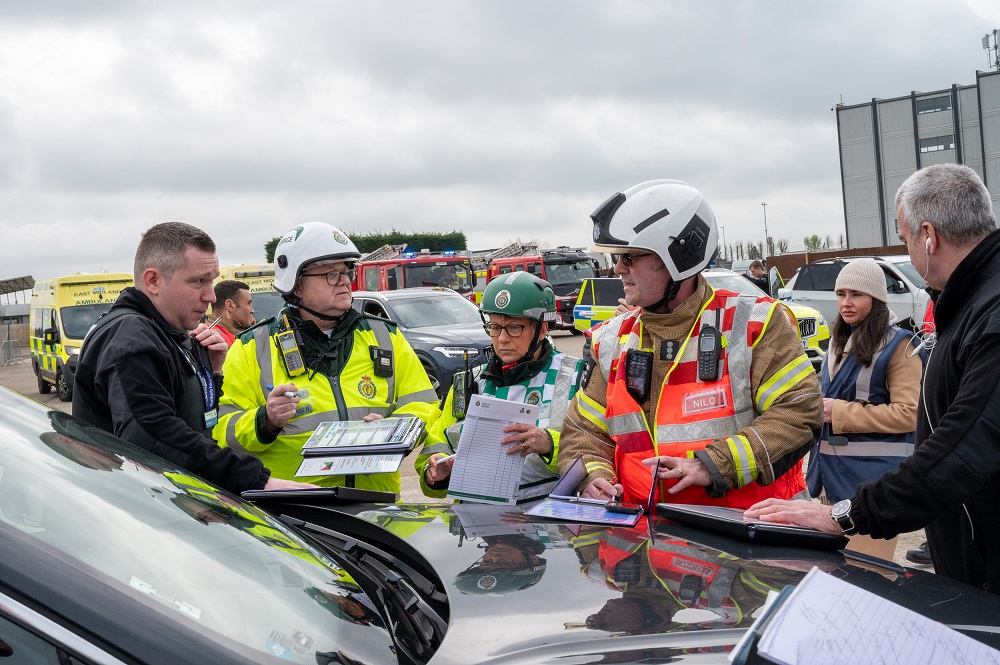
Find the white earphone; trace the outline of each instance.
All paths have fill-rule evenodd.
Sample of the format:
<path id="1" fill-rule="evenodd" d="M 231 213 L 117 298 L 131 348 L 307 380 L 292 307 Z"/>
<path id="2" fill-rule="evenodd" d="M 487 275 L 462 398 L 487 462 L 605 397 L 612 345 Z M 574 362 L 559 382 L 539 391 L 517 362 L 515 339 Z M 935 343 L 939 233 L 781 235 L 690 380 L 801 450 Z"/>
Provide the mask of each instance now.
<path id="1" fill-rule="evenodd" d="M 927 237 L 925 244 L 925 254 L 929 255 L 929 253 L 931 245 L 931 238 Z"/>

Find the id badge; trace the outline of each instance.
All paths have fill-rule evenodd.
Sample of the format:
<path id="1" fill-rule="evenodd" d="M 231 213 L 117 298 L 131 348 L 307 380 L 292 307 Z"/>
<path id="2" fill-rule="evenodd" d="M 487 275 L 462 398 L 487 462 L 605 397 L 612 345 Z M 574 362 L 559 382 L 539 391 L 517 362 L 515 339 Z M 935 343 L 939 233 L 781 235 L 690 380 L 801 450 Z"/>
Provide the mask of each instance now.
<path id="1" fill-rule="evenodd" d="M 204 415 L 204 420 L 206 429 L 210 429 L 214 427 L 218 422 L 218 413 L 217 409 L 212 409 L 205 412 Z"/>

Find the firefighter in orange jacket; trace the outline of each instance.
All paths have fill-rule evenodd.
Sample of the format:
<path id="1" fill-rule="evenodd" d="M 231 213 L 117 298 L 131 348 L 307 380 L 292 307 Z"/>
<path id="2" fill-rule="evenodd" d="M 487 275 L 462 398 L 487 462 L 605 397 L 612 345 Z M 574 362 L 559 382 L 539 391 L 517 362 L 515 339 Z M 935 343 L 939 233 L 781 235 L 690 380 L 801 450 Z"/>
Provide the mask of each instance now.
<path id="1" fill-rule="evenodd" d="M 589 475 L 579 488 L 584 497 L 605 498 L 622 495 L 626 502 L 645 504 L 655 475 L 655 502 L 697 503 L 746 508 L 767 497 L 792 498 L 805 491 L 801 460 L 817 439 L 823 422 L 820 384 L 800 344 L 794 320 L 780 304 L 770 298 L 714 290 L 700 274 L 716 256 L 718 233 L 713 211 L 699 192 L 680 181 L 658 180 L 639 184 L 610 198 L 593 214 L 595 251 L 612 253 L 615 273 L 622 278 L 626 301 L 632 308 L 592 330 L 592 356 L 584 386 L 571 404 L 563 426 L 560 468 L 582 455 Z"/>

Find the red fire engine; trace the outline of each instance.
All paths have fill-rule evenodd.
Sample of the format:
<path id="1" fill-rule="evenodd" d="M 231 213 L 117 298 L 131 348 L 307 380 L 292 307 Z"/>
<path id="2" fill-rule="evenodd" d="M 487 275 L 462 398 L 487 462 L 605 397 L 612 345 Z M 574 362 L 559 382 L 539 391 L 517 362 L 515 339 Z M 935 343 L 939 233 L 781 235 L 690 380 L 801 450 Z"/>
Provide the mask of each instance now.
<path id="1" fill-rule="evenodd" d="M 459 256 L 453 251 L 438 253 L 406 251 L 406 245 L 385 245 L 369 254 L 362 256 L 356 264 L 357 274 L 353 286 L 353 290 L 383 291 L 417 287 L 431 287 L 438 286 L 452 289 L 475 302 L 474 293 L 476 278 L 469 257 Z"/>
<path id="2" fill-rule="evenodd" d="M 557 300 L 557 309 L 560 319 L 555 328 L 576 332 L 573 320 L 573 308 L 584 278 L 598 277 L 599 264 L 582 250 L 562 246 L 555 249 L 538 251 L 536 245 L 523 243 L 514 243 L 509 246 L 501 249 L 488 256 L 487 282 L 497 276 L 516 271 L 526 271 L 547 281 L 551 284 Z"/>

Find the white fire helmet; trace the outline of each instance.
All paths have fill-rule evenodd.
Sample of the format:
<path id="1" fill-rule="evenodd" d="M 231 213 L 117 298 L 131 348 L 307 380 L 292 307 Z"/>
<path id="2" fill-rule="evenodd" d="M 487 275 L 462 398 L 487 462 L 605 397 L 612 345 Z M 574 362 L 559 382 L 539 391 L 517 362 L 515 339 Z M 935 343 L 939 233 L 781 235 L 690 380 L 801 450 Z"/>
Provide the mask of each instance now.
<path id="1" fill-rule="evenodd" d="M 297 280 L 306 266 L 317 261 L 332 260 L 341 260 L 351 265 L 359 259 L 361 254 L 348 236 L 339 229 L 329 224 L 317 222 L 310 222 L 295 227 L 286 233 L 280 240 L 275 250 L 274 269 L 275 273 L 274 288 L 285 295 L 294 291 Z"/>
<path id="2" fill-rule="evenodd" d="M 695 275 L 710 264 L 716 254 L 718 245 L 718 231 L 713 211 L 700 192 L 679 180 L 652 180 L 634 186 L 609 198 L 592 215 L 594 244 L 590 251 L 619 254 L 626 253 L 631 249 L 644 250 L 656 253 L 662 260 L 674 281 L 679 282 Z"/>

